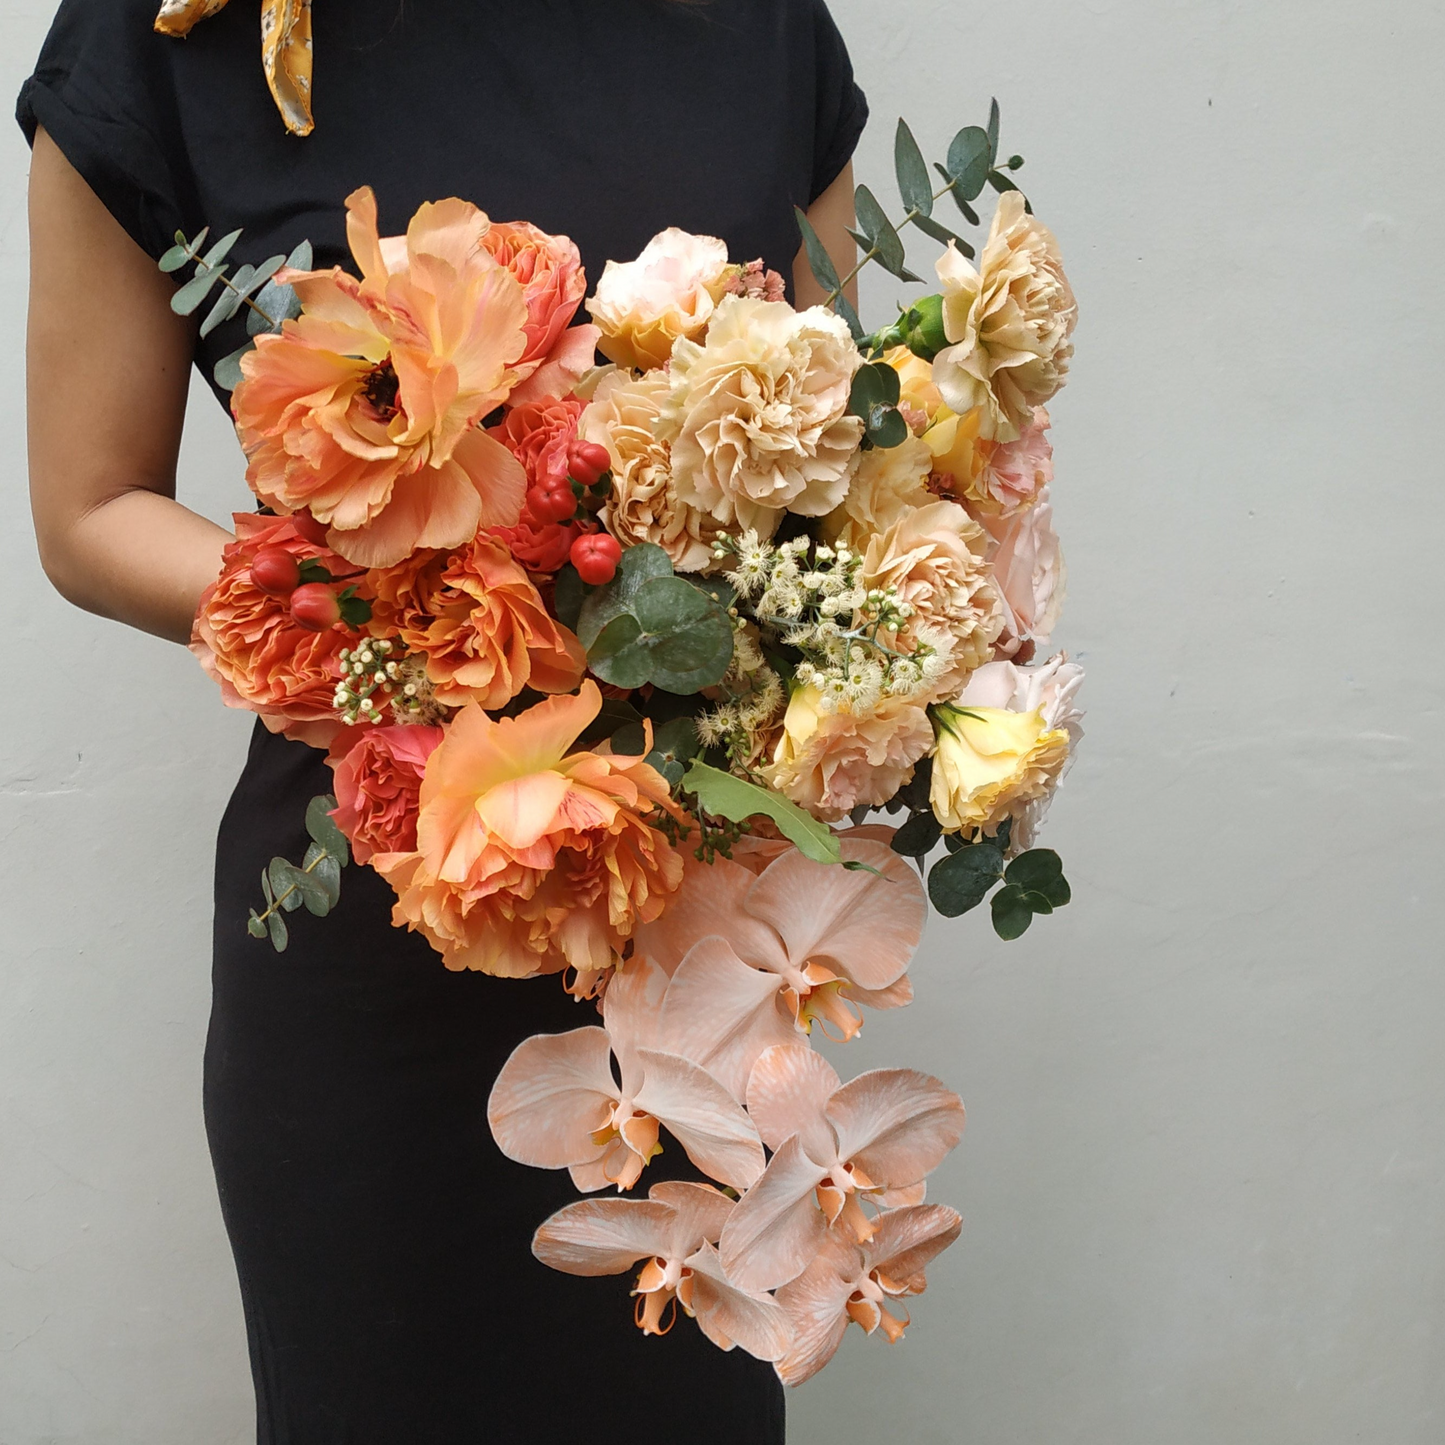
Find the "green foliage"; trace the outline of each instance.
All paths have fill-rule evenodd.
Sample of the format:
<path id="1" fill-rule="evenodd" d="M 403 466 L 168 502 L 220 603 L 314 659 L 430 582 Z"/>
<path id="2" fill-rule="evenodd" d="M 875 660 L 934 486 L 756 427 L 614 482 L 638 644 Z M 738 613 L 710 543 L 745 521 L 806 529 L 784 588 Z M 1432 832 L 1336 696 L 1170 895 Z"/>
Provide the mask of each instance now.
<path id="1" fill-rule="evenodd" d="M 305 824 L 308 835 L 323 850 L 335 858 L 342 867 L 350 863 L 350 850 L 346 839 L 330 814 L 338 806 L 335 797 L 330 795 L 322 795 L 312 799 L 308 805 L 305 817 Z"/>
<path id="2" fill-rule="evenodd" d="M 770 818 L 783 834 L 808 858 L 821 863 L 835 864 L 842 860 L 838 840 L 833 831 L 786 798 L 705 763 L 694 761 L 682 778 L 682 787 L 693 795 L 709 814 L 738 822 L 760 815 Z"/>
<path id="3" fill-rule="evenodd" d="M 980 195 L 987 181 L 992 162 L 988 133 L 980 127 L 970 126 L 959 131 L 950 144 L 946 166 L 956 198 L 971 202 Z"/>
<path id="4" fill-rule="evenodd" d="M 961 847 L 950 853 L 933 866 L 928 876 L 928 889 L 931 901 L 942 915 L 950 918 L 960 916 L 978 906 L 1004 875 L 1003 850 L 994 839 L 987 839 Z"/>
<path id="5" fill-rule="evenodd" d="M 916 282 L 922 279 L 908 270 L 905 264 L 905 248 L 898 232 L 875 197 L 866 185 L 859 185 L 855 193 L 855 209 L 860 230 L 850 233 L 859 244 L 890 273 L 907 282 Z"/>
<path id="6" fill-rule="evenodd" d="M 289 931 L 283 915 L 304 907 L 313 915 L 324 918 L 340 901 L 341 869 L 350 862 L 350 850 L 345 838 L 328 813 L 337 806 L 335 797 L 324 795 L 313 798 L 307 808 L 306 829 L 312 840 L 299 867 L 283 857 L 275 857 L 261 873 L 261 886 L 268 906 L 262 914 L 251 909 L 247 924 L 248 934 L 259 939 L 268 938 L 276 952 L 284 952 L 289 943 Z"/>
<path id="7" fill-rule="evenodd" d="M 855 374 L 850 395 L 849 411 L 863 420 L 866 439 L 871 445 L 886 448 L 902 445 L 909 433 L 907 425 L 897 408 L 900 397 L 900 379 L 895 369 L 884 362 L 866 364 Z"/>
<path id="8" fill-rule="evenodd" d="M 667 692 L 686 696 L 719 683 L 727 671 L 733 656 L 733 627 L 725 608 L 703 590 L 673 573 L 671 561 L 661 547 L 647 543 L 624 550 L 614 581 L 590 592 L 579 611 L 577 633 L 588 653 L 589 667 L 603 682 L 634 689 L 649 683 Z"/>
<path id="9" fill-rule="evenodd" d="M 916 213 L 914 219 L 931 216 L 934 200 L 927 164 L 913 134 L 904 119 L 900 118 L 895 137 L 895 169 L 898 187 L 904 206 L 911 212 Z"/>
<path id="10" fill-rule="evenodd" d="M 1058 854 L 1050 849 L 1029 850 L 1004 865 L 1010 830 L 1007 822 L 995 837 L 960 844 L 953 834 L 947 839 L 951 851 L 933 867 L 928 876 L 929 896 L 942 915 L 953 918 L 973 909 L 993 892 L 990 905 L 994 929 L 1000 938 L 1010 941 L 1019 937 L 1028 929 L 1035 915 L 1047 915 L 1070 902 L 1071 893 Z M 906 827 L 918 823 L 919 814 Z M 992 892 L 1001 881 L 1004 886 Z"/>
<path id="11" fill-rule="evenodd" d="M 920 811 L 912 814 L 906 822 L 898 828 L 891 842 L 892 850 L 902 856 L 918 859 L 925 858 L 938 844 L 942 836 L 942 828 L 931 811 Z"/>
<path id="12" fill-rule="evenodd" d="M 684 715 L 663 723 L 654 729 L 652 748 L 647 752 L 646 761 L 667 780 L 674 793 L 681 785 L 688 766 L 699 754 L 701 746 L 693 716 Z M 632 756 L 642 755 L 646 744 L 646 732 L 641 720 L 626 724 L 611 736 L 611 746 L 616 753 Z"/>

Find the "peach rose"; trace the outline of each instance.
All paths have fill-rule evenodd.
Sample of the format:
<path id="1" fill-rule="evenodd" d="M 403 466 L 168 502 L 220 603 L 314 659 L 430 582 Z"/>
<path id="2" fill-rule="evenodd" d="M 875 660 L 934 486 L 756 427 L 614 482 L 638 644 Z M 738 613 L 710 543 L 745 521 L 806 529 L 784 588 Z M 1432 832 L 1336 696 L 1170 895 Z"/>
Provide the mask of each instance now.
<path id="1" fill-rule="evenodd" d="M 925 707 L 916 701 L 887 696 L 863 716 L 841 709 L 824 711 L 817 688 L 800 686 L 792 694 L 772 762 L 763 771 L 768 784 L 823 821 L 837 822 L 859 805 L 882 806 L 912 777 L 915 766 L 933 745 L 933 731 Z"/>
<path id="2" fill-rule="evenodd" d="M 640 758 L 568 751 L 601 709 L 601 694 L 590 680 L 577 695 L 552 698 L 514 717 L 495 721 L 477 704 L 462 709 L 428 762 L 421 788 L 416 850 L 376 855 L 372 864 L 397 890 L 395 922 L 425 934 L 452 969 L 474 969 L 511 978 L 574 969 L 581 975 L 598 975 L 611 968 L 639 925 L 656 920 L 682 880 L 682 858 L 646 818 L 658 808 L 672 809 L 667 782 Z"/>
<path id="3" fill-rule="evenodd" d="M 936 265 L 943 288 L 943 324 L 950 345 L 935 358 L 932 375 L 945 404 L 961 417 L 979 406 L 984 412 L 983 434 L 1001 441 L 1015 440 L 1032 419 L 1034 407 L 1046 404 L 1064 384 L 1072 351 L 1071 337 L 1077 318 L 1077 306 L 1053 234 L 1026 211 L 1022 195 L 1015 191 L 1002 194 L 977 271 L 951 243 Z"/>
<path id="4" fill-rule="evenodd" d="M 522 285 L 483 248 L 489 221 L 476 207 L 455 199 L 421 207 L 404 238 L 379 239 L 375 197 L 367 188 L 348 197 L 348 234 L 362 280 L 336 270 L 281 275 L 296 288 L 304 313 L 279 333 L 263 335 L 242 362 L 243 379 L 233 394 L 232 411 L 249 461 L 248 478 L 260 498 L 282 512 L 306 509 L 329 527 L 331 548 L 360 566 L 388 567 L 418 548 L 461 546 L 483 526 L 515 524 L 525 491 L 525 476 L 512 454 L 475 425 L 509 396 L 521 377 L 529 317 Z"/>
<path id="5" fill-rule="evenodd" d="M 1009 516 L 981 518 L 988 540 L 988 557 L 1003 607 L 1003 625 L 995 648 L 1000 657 L 1028 662 L 1038 648 L 1046 647 L 1060 616 L 1066 592 L 1067 571 L 1059 541 L 1052 522 L 1052 507 L 1045 487 L 1032 507 Z"/>
<path id="6" fill-rule="evenodd" d="M 625 547 L 649 541 L 663 547 L 678 572 L 700 572 L 712 562 L 711 543 L 721 528 L 712 517 L 680 501 L 672 478 L 670 445 L 657 434 L 662 407 L 672 385 L 665 371 L 651 372 L 637 379 L 617 370 L 602 379 L 580 423 L 580 434 L 586 439 L 606 446 L 612 459 L 612 491 L 601 518 L 605 526 Z"/>
<path id="7" fill-rule="evenodd" d="M 281 548 L 301 560 L 314 558 L 338 577 L 355 570 L 338 556 L 299 537 L 290 519 L 244 512 L 233 516 L 236 538 L 224 548 L 221 576 L 201 597 L 190 646 L 206 672 L 219 683 L 225 705 L 259 712 L 269 729 L 323 747 L 341 727 L 334 704 L 335 689 L 343 671 L 338 656 L 356 637 L 340 626 L 318 633 L 294 624 L 286 600 L 267 595 L 254 585 L 249 574 L 252 562 L 261 548 Z"/>
<path id="8" fill-rule="evenodd" d="M 488 435 L 502 443 L 523 464 L 529 486 L 565 477 L 568 471 L 567 447 L 578 435 L 578 425 L 584 409 L 583 403 L 573 398 L 548 397 L 511 407 L 499 424 L 488 429 Z"/>
<path id="9" fill-rule="evenodd" d="M 585 653 L 575 636 L 549 615 L 538 590 L 500 540 L 485 534 L 458 553 L 418 553 L 399 566 L 370 575 L 375 598 L 369 631 L 376 637 L 398 637 L 409 651 L 423 653 L 436 701 L 454 707 L 474 701 L 489 709 L 501 708 L 525 688 L 546 693 L 566 692 L 580 683 L 586 664 Z"/>
<path id="10" fill-rule="evenodd" d="M 344 729 L 332 743 L 328 760 L 333 770 L 334 789 L 338 804 L 331 814 L 349 841 L 357 863 L 367 863 L 374 853 L 409 851 L 416 848 L 416 824 L 420 786 L 427 759 L 441 741 L 445 731 L 439 726 L 358 725 Z"/>
<path id="11" fill-rule="evenodd" d="M 979 440 L 977 444 L 978 466 L 963 494 L 976 513 L 988 516 L 1010 516 L 1033 504 L 1053 479 L 1053 451 L 1047 434 L 1050 422 L 1047 411 L 1039 406 L 1018 438 L 1009 442 Z"/>
<path id="12" fill-rule="evenodd" d="M 678 338 L 695 339 L 705 331 L 732 275 L 725 243 L 713 237 L 698 237 L 674 227 L 655 236 L 633 263 L 608 261 L 587 309 L 602 332 L 598 347 L 608 359 L 623 367 L 647 370 L 666 365 Z"/>
<path id="13" fill-rule="evenodd" d="M 862 359 L 843 320 L 819 306 L 799 314 L 786 304 L 728 295 L 718 307 L 703 344 L 681 339 L 674 349 L 671 373 L 674 387 L 662 411 L 662 435 L 672 443 L 672 470 L 679 500 L 728 525 L 736 524 L 770 537 L 787 511 L 821 517 L 841 503 L 858 464 L 863 422 L 848 411 L 852 379 Z"/>

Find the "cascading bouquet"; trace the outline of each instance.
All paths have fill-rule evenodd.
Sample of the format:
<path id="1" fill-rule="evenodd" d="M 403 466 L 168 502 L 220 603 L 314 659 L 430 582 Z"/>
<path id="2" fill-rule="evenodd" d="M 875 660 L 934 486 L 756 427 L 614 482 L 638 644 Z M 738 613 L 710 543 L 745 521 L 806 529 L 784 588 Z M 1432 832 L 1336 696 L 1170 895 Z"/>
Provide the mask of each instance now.
<path id="1" fill-rule="evenodd" d="M 396 891 L 394 922 L 426 936 L 449 966 L 522 979 L 551 973 L 599 1008 L 600 1024 L 525 1040 L 495 1082 L 488 1117 L 502 1151 L 529 1166 L 568 1170 L 581 1192 L 633 1191 L 668 1135 L 709 1182 L 659 1182 L 645 1198 L 586 1198 L 540 1225 L 533 1250 L 559 1271 L 636 1275 L 636 1324 L 661 1334 L 683 1309 L 719 1347 L 743 1347 L 797 1384 L 827 1363 L 851 1321 L 898 1339 L 928 1262 L 958 1236 L 958 1213 L 924 1201 L 925 1179 L 961 1138 L 963 1105 L 940 1081 L 908 1069 L 873 1070 L 844 1083 L 812 1045 L 813 1030 L 851 1040 L 868 1009 L 904 1006 L 928 904 L 953 917 L 991 897 L 994 928 L 1007 939 L 1070 899 L 1057 856 L 1032 841 L 1078 738 L 1078 666 L 1042 653 L 1060 609 L 1063 569 L 1051 520 L 1047 403 L 1065 380 L 1076 308 L 1055 245 L 999 162 L 997 106 L 988 125 L 959 132 L 935 190 L 916 141 L 900 121 L 895 158 L 906 215 L 894 225 L 866 186 L 856 192 L 861 257 L 912 283 L 899 231 L 910 225 L 943 243 L 938 291 L 866 335 L 807 217 L 798 221 L 827 305 L 795 311 L 776 272 L 731 260 L 722 241 L 669 229 L 628 264 L 608 263 L 588 304 L 592 324 L 573 325 L 587 286 L 574 244 L 453 199 L 422 207 L 404 237 L 381 238 L 370 190 L 348 199 L 348 234 L 358 273 L 312 269 L 309 248 L 230 272 L 236 239 L 179 238 L 163 269 L 195 268 L 173 303 L 212 330 L 249 308 L 249 340 L 220 366 L 262 512 L 237 516 L 220 578 L 201 601 L 193 646 L 228 702 L 329 753 L 336 793 L 311 802 L 305 859 L 273 859 L 249 931 L 284 950 L 291 911 L 330 912 L 351 858 L 384 876 Z M 973 203 L 990 183 L 1000 196 L 982 256 L 932 215 L 946 193 L 975 226 Z M 875 808 L 906 815 L 896 828 L 866 821 Z"/>

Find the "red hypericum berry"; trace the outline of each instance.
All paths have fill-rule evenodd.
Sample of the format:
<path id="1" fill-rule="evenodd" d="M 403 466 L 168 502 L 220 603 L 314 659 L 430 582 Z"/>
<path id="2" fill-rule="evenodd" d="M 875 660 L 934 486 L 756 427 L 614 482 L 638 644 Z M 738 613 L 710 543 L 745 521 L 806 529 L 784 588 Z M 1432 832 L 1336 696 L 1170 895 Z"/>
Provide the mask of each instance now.
<path id="1" fill-rule="evenodd" d="M 325 631 L 341 621 L 341 609 L 336 593 L 324 583 L 311 583 L 299 587 L 292 593 L 290 604 L 292 618 L 299 627 L 318 632 Z"/>
<path id="2" fill-rule="evenodd" d="M 570 560 L 584 583 L 591 585 L 603 585 L 612 581 L 621 558 L 622 550 L 617 540 L 607 533 L 593 533 L 578 537 L 571 546 Z"/>
<path id="3" fill-rule="evenodd" d="M 258 550 L 251 565 L 250 573 L 253 584 L 262 592 L 273 597 L 289 597 L 300 584 L 300 571 L 298 561 L 291 553 L 280 547 L 266 547 Z"/>
<path id="4" fill-rule="evenodd" d="M 611 461 L 607 448 L 597 443 L 577 439 L 569 444 L 567 455 L 570 475 L 584 487 L 592 487 L 610 469 Z"/>
<path id="5" fill-rule="evenodd" d="M 309 511 L 303 510 L 291 514 L 291 521 L 296 534 L 307 542 L 315 546 L 322 547 L 327 545 L 328 525 L 315 519 Z"/>
<path id="6" fill-rule="evenodd" d="M 546 479 L 530 488 L 527 494 L 527 508 L 536 520 L 542 522 L 563 522 L 573 517 L 577 509 L 577 499 L 567 478 Z"/>

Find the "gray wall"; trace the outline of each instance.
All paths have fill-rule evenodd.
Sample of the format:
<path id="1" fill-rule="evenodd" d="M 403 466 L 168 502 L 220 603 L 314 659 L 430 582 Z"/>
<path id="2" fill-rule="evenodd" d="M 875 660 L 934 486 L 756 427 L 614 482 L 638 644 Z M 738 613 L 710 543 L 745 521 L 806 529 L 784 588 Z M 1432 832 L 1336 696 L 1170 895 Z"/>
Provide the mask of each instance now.
<path id="1" fill-rule="evenodd" d="M 1439 393 L 1442 381 L 1440 6 L 1291 0 L 1024 0 L 1004 9 L 920 0 L 834 0 L 876 110 L 860 172 L 886 190 L 893 118 L 901 106 L 934 149 L 997 94 L 1038 209 L 1059 233 L 1083 306 L 1076 377 L 1056 408 L 1057 515 L 1075 579 L 1061 637 L 1088 666 L 1088 742 L 1051 821 L 1078 901 L 1008 948 L 979 920 L 934 929 L 916 971 L 921 1005 L 871 1022 L 851 1065 L 911 1061 L 956 1083 L 970 1106 L 970 1133 L 935 1188 L 968 1218 L 900 1348 L 855 1336 L 826 1376 L 792 1397 L 793 1441 L 990 1445 L 1429 1445 L 1445 1436 L 1441 943 L 1441 623 Z M 0 405 L 8 438 L 0 545 L 8 695 L 0 769 L 0 1445 L 192 1445 L 245 1440 L 252 1426 L 236 1292 L 212 1191 L 199 1111 L 212 835 L 246 736 L 183 653 L 70 611 L 46 589 L 27 538 L 21 436 L 25 153 L 15 138 L 0 150 Z M 246 503 L 234 443 L 215 405 L 198 396 L 184 462 L 183 496 L 215 517 Z M 40 42 L 51 5 L 0 0 L 0 52 L 12 92 Z"/>

